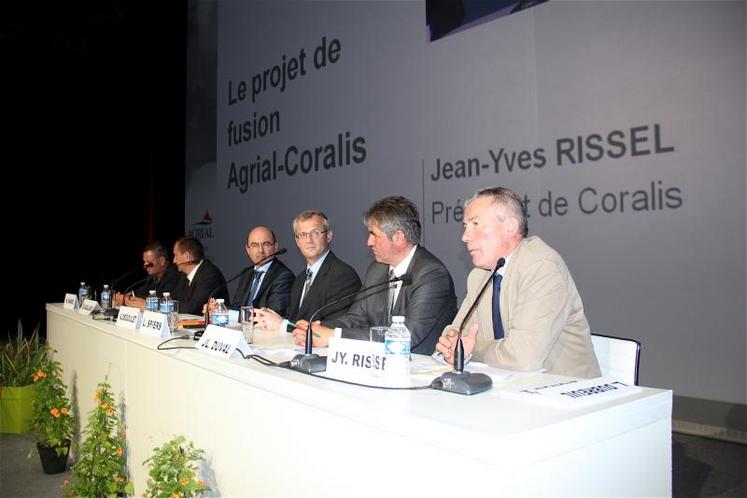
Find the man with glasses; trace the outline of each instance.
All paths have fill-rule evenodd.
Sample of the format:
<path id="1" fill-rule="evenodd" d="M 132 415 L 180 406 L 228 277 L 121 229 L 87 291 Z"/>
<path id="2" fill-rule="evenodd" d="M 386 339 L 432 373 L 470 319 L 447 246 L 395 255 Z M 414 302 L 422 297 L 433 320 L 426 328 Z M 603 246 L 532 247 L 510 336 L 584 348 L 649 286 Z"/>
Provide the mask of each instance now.
<path id="1" fill-rule="evenodd" d="M 273 255 L 280 249 L 274 233 L 269 227 L 257 226 L 250 231 L 247 238 L 246 251 L 254 266 L 252 271 L 246 271 L 240 280 L 237 288 L 235 298 L 229 306 L 233 309 L 238 309 L 242 306 L 252 306 L 256 308 L 266 307 L 280 314 L 284 314 L 290 301 L 290 295 L 294 277 L 290 269 Z"/>
<path id="2" fill-rule="evenodd" d="M 360 279 L 353 268 L 336 257 L 330 248 L 333 237 L 328 218 L 323 212 L 314 210 L 304 210 L 293 219 L 293 230 L 297 246 L 308 266 L 296 276 L 290 298 L 290 305 L 286 313 L 287 319 L 267 307 L 255 310 L 257 321 L 262 328 L 268 330 L 293 331 L 295 320 L 307 319 L 323 306 L 357 291 L 361 285 Z M 316 316 L 320 319 L 333 318 L 344 313 L 351 305 L 353 297 L 323 310 Z"/>

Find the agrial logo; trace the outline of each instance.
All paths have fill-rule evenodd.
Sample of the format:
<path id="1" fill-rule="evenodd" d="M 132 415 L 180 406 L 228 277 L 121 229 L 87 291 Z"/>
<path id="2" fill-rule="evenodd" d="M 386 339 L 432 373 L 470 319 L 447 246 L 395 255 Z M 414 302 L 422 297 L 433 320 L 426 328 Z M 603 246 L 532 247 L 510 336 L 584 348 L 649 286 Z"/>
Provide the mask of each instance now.
<path id="1" fill-rule="evenodd" d="M 190 232 L 190 236 L 199 239 L 210 239 L 214 238 L 213 227 L 213 220 L 208 210 L 207 209 L 203 215 L 201 220 L 193 224 Z"/>

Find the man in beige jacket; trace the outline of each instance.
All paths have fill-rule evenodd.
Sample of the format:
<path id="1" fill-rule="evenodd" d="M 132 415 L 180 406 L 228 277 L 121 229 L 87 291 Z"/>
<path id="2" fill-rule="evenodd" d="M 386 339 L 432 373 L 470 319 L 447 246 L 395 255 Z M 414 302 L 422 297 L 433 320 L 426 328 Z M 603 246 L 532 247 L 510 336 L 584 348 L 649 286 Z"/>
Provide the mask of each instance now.
<path id="1" fill-rule="evenodd" d="M 544 369 L 549 373 L 586 378 L 601 376 L 591 340 L 589 325 L 585 316 L 582 302 L 569 271 L 560 255 L 537 236 L 527 237 L 527 220 L 525 208 L 518 196 L 508 188 L 496 187 L 480 191 L 466 202 L 463 239 L 475 265 L 468 278 L 467 295 L 453 323 L 445 328 L 436 348 L 449 363 L 453 363 L 453 354 L 459 327 L 483 286 L 493 278 L 495 287 L 490 284 L 474 311 L 463 325 L 463 341 L 465 356 L 472 354 L 472 359 L 497 367 L 525 371 Z M 493 277 L 492 273 L 501 257 L 506 261 Z M 493 288 L 498 290 L 494 307 Z"/>

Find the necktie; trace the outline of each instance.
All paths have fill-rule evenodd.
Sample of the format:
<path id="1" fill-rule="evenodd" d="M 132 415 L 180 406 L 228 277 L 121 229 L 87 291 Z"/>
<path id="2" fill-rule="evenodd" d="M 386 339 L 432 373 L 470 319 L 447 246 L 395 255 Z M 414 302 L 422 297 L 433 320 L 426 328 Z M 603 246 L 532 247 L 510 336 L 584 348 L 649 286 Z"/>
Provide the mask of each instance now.
<path id="1" fill-rule="evenodd" d="M 309 270 L 308 267 L 306 273 L 306 278 L 302 296 L 301 295 L 301 299 L 299 303 L 299 307 L 300 307 L 308 293 L 310 289 L 312 282 L 313 277 L 313 273 L 310 268 Z"/>
<path id="2" fill-rule="evenodd" d="M 391 319 L 393 308 L 395 303 L 395 299 L 396 289 L 397 283 L 390 283 L 389 288 L 387 306 L 387 324 L 391 324 Z M 395 279 L 395 275 L 393 269 L 390 269 L 389 276 L 389 280 Z"/>
<path id="3" fill-rule="evenodd" d="M 253 306 L 253 303 L 259 288 L 259 283 L 261 279 L 263 272 L 261 271 L 255 271 L 250 291 L 246 305 Z"/>
<path id="4" fill-rule="evenodd" d="M 494 274 L 493 279 L 493 292 L 492 301 L 494 339 L 499 339 L 504 337 L 504 332 L 501 319 L 500 306 L 500 290 L 502 279 L 502 275 L 498 274 Z"/>

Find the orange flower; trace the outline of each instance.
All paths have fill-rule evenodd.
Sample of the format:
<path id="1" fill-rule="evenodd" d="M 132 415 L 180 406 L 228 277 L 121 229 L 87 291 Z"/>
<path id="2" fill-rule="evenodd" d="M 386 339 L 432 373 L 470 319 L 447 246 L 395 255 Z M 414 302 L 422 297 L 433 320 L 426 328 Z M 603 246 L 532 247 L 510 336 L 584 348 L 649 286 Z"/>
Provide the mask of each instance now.
<path id="1" fill-rule="evenodd" d="M 117 483 L 122 483 L 126 480 L 121 476 L 117 476 L 115 480 L 116 480 Z"/>
<path id="2" fill-rule="evenodd" d="M 182 478 L 180 481 L 180 482 L 183 486 L 187 486 L 189 483 L 189 479 L 185 478 Z"/>
<path id="3" fill-rule="evenodd" d="M 34 373 L 33 377 L 33 381 L 36 382 L 42 379 L 47 376 L 46 375 L 45 372 L 44 372 L 40 369 L 39 369 Z"/>
<path id="4" fill-rule="evenodd" d="M 174 455 L 172 458 L 172 460 L 177 461 L 179 461 L 180 458 L 179 455 Z"/>
<path id="5" fill-rule="evenodd" d="M 199 487 L 203 487 L 205 486 L 205 482 L 201 480 L 199 480 L 198 479 L 197 484 Z"/>
<path id="6" fill-rule="evenodd" d="M 50 410 L 50 414 L 56 418 L 59 418 L 60 414 L 59 410 L 55 408 L 53 408 Z"/>
<path id="7" fill-rule="evenodd" d="M 100 406 L 100 408 L 106 410 L 108 408 L 108 404 L 106 403 L 101 403 Z"/>
<path id="8" fill-rule="evenodd" d="M 106 415 L 113 416 L 114 414 L 114 412 L 112 408 L 108 408 L 106 413 L 108 414 Z"/>
<path id="9" fill-rule="evenodd" d="M 64 480 L 63 485 L 66 486 L 70 484 L 69 480 Z"/>
<path id="10" fill-rule="evenodd" d="M 68 409 L 67 407 L 64 407 L 60 410 L 63 415 L 67 415 L 69 410 Z"/>
<path id="11" fill-rule="evenodd" d="M 123 454 L 123 449 L 122 447 L 118 447 L 116 450 L 117 457 L 118 456 L 122 456 Z"/>

